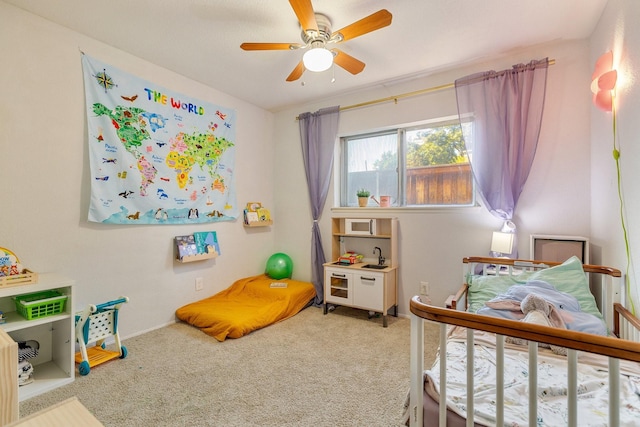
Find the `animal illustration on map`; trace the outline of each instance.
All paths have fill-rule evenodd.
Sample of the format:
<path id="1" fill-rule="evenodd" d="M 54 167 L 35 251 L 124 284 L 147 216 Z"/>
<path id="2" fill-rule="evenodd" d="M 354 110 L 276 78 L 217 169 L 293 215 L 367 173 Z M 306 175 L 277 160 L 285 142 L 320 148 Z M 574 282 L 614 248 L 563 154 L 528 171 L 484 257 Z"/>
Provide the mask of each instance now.
<path id="1" fill-rule="evenodd" d="M 133 191 L 130 191 L 126 190 L 122 192 L 118 195 L 126 199 L 129 195 L 133 194 Z"/>
<path id="2" fill-rule="evenodd" d="M 128 101 L 133 102 L 137 99 L 138 95 L 136 94 L 134 95 L 129 97 L 121 95 L 121 98 Z"/>
<path id="3" fill-rule="evenodd" d="M 154 216 L 156 220 L 166 220 L 168 219 L 168 215 L 166 211 L 164 209 L 160 208 L 159 207 L 156 211 Z"/>
<path id="4" fill-rule="evenodd" d="M 196 219 L 199 217 L 199 213 L 197 208 L 191 208 L 189 211 L 188 218 L 191 219 Z"/>
<path id="5" fill-rule="evenodd" d="M 158 197 L 161 199 L 168 199 L 168 194 L 162 189 L 158 189 L 157 192 Z"/>
<path id="6" fill-rule="evenodd" d="M 224 215 L 220 212 L 218 210 L 214 210 L 207 214 L 208 217 L 223 217 Z"/>
<path id="7" fill-rule="evenodd" d="M 95 180 L 106 181 L 108 181 L 109 177 L 110 176 L 104 176 L 102 177 L 95 177 Z"/>
<path id="8" fill-rule="evenodd" d="M 117 163 L 117 159 L 113 158 L 108 158 L 110 159 L 104 158 L 103 159 L 103 163 L 111 163 L 115 164 Z"/>
<path id="9" fill-rule="evenodd" d="M 138 220 L 139 218 L 140 212 L 138 211 L 134 214 L 127 215 L 127 219 L 134 220 Z"/>

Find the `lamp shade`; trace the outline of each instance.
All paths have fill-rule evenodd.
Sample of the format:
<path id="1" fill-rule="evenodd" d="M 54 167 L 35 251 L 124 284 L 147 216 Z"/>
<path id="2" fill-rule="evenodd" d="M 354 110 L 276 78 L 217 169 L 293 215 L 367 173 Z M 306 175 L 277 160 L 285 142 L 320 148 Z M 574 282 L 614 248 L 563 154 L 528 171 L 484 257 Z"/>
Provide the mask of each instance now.
<path id="1" fill-rule="evenodd" d="M 303 56 L 303 61 L 304 65 L 307 70 L 315 72 L 319 72 L 324 71 L 330 68 L 333 62 L 333 55 L 330 51 L 323 47 L 314 47 L 307 51 Z"/>
<path id="2" fill-rule="evenodd" d="M 493 232 L 491 247 L 491 251 L 502 254 L 511 254 L 513 246 L 514 234 L 495 231 L 497 232 Z"/>
<path id="3" fill-rule="evenodd" d="M 613 69 L 613 53 L 610 51 L 601 56 L 596 62 L 592 76 L 591 90 L 593 94 L 593 103 L 599 108 L 604 111 L 612 111 L 613 105 L 613 91 L 615 88 L 617 81 L 617 71 Z"/>

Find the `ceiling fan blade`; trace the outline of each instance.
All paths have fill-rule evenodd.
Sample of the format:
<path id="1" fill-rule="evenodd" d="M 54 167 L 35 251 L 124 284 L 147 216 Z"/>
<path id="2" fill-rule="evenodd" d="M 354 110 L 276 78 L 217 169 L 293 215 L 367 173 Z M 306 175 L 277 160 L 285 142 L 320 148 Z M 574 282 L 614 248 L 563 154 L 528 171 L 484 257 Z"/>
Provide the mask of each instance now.
<path id="1" fill-rule="evenodd" d="M 250 51 L 259 50 L 291 50 L 296 49 L 302 47 L 302 45 L 295 43 L 243 43 L 239 46 L 244 50 Z"/>
<path id="2" fill-rule="evenodd" d="M 287 78 L 286 81 L 291 82 L 297 80 L 301 77 L 305 70 L 304 64 L 301 60 L 298 64 Z"/>
<path id="3" fill-rule="evenodd" d="M 312 30 L 318 33 L 318 26 L 316 21 L 315 14 L 312 4 L 310 0 L 289 0 L 290 4 L 294 11 L 300 23 L 301 27 L 303 31 Z"/>
<path id="4" fill-rule="evenodd" d="M 337 54 L 334 58 L 334 63 L 346 70 L 352 74 L 357 74 L 361 72 L 365 67 L 365 63 L 349 55 L 338 49 L 331 50 Z"/>
<path id="5" fill-rule="evenodd" d="M 336 34 L 341 34 L 342 37 L 340 41 L 345 41 L 379 29 L 390 25 L 392 21 L 392 14 L 385 9 L 383 9 L 347 26 L 340 30 L 334 32 L 331 36 L 332 40 Z"/>

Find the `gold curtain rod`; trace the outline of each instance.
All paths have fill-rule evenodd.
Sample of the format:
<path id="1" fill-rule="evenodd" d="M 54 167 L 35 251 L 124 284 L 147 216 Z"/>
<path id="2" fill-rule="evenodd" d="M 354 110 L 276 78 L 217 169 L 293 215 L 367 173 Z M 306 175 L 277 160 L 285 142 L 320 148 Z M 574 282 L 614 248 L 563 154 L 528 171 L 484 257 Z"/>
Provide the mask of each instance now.
<path id="1" fill-rule="evenodd" d="M 378 99 L 342 107 L 339 108 L 339 111 L 343 111 L 351 109 L 363 107 L 367 106 L 386 102 L 391 101 L 397 102 L 398 99 L 415 96 L 419 95 L 438 91 L 455 87 L 455 83 L 449 83 L 441 85 L 401 94 Z M 555 59 L 551 59 L 548 61 L 548 65 L 555 65 Z M 296 120 L 298 120 L 300 116 L 296 116 Z"/>

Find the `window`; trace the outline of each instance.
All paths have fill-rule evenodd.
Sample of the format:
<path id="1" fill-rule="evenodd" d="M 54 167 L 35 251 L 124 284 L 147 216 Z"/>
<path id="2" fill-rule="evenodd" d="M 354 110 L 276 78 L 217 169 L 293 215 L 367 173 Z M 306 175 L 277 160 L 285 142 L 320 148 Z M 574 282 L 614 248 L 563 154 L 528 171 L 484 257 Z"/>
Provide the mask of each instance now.
<path id="1" fill-rule="evenodd" d="M 391 206 L 469 206 L 474 204 L 474 186 L 467 152 L 462 136 L 462 130 L 457 120 L 442 120 L 418 126 L 392 129 L 374 133 L 350 136 L 341 139 L 341 169 L 341 207 L 358 206 L 356 191 L 362 188 L 369 190 L 372 195 L 368 206 L 376 206 L 380 196 L 391 196 Z M 471 123 L 463 123 L 466 132 L 471 130 Z"/>

